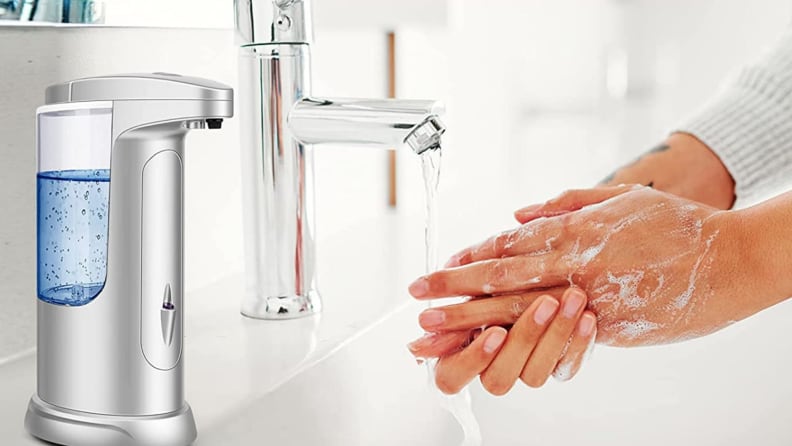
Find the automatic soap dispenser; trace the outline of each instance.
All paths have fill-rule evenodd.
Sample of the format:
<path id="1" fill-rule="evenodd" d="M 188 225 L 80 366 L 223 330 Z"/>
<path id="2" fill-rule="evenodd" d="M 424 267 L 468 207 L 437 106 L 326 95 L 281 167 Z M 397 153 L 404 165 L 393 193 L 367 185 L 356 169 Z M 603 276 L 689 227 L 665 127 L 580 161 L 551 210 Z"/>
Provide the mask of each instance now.
<path id="1" fill-rule="evenodd" d="M 231 87 L 204 79 L 157 73 L 86 78 L 52 86 L 46 90 L 46 105 L 37 109 L 38 191 L 38 308 L 37 393 L 31 398 L 24 427 L 35 437 L 58 444 L 87 446 L 186 445 L 193 442 L 197 434 L 192 412 L 184 397 L 183 374 L 183 152 L 185 136 L 190 129 L 220 128 L 222 119 L 233 115 L 233 92 Z"/>

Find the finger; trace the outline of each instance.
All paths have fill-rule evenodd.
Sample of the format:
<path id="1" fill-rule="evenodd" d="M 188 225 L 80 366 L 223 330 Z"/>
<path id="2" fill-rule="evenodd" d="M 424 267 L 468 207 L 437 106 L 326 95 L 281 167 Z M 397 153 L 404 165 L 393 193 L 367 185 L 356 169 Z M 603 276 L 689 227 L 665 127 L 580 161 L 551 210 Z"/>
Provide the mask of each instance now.
<path id="1" fill-rule="evenodd" d="M 587 206 L 605 201 L 614 197 L 641 187 L 640 185 L 619 185 L 617 186 L 600 187 L 589 189 L 569 190 L 539 206 L 530 206 L 519 210 L 515 212 L 515 217 L 519 222 L 523 223 L 543 217 L 551 217 L 575 211 Z"/>
<path id="2" fill-rule="evenodd" d="M 566 264 L 559 260 L 556 252 L 533 256 L 517 256 L 483 261 L 455 268 L 441 270 L 422 277 L 410 284 L 409 293 L 417 299 L 427 299 L 457 296 L 513 293 L 529 289 L 546 288 L 567 284 L 569 272 Z"/>
<path id="3" fill-rule="evenodd" d="M 546 330 L 525 366 L 520 376 L 521 380 L 530 387 L 541 387 L 546 381 L 555 369 L 559 360 L 563 356 L 564 350 L 585 307 L 587 299 L 585 293 L 577 287 L 571 287 L 564 293 L 559 311 Z"/>
<path id="4" fill-rule="evenodd" d="M 473 334 L 473 330 L 461 330 L 442 333 L 428 333 L 422 337 L 408 344 L 408 348 L 413 355 L 417 358 L 434 358 L 444 356 L 459 351 L 470 343 Z"/>
<path id="5" fill-rule="evenodd" d="M 539 204 L 534 204 L 527 206 L 515 211 L 514 215 L 517 220 L 522 224 L 524 224 L 541 217 L 541 215 L 538 215 L 537 212 L 539 210 L 546 204 L 541 203 Z M 518 215 L 524 215 L 527 217 L 522 220 L 518 219 Z"/>
<path id="6" fill-rule="evenodd" d="M 489 327 L 465 349 L 451 355 L 443 357 L 439 360 L 435 372 L 435 381 L 439 390 L 447 394 L 457 393 L 474 378 L 485 370 L 500 349 L 507 335 L 506 329 L 499 327 Z"/>
<path id="7" fill-rule="evenodd" d="M 499 353 L 480 377 L 483 386 L 491 393 L 498 396 L 503 395 L 509 391 L 519 377 L 528 359 L 545 331 L 547 324 L 557 312 L 559 305 L 559 301 L 547 294 L 537 299 L 520 317 L 509 331 L 507 338 Z"/>
<path id="8" fill-rule="evenodd" d="M 553 373 L 553 377 L 559 381 L 567 381 L 572 379 L 579 371 L 595 341 L 596 335 L 596 317 L 591 311 L 585 311 L 579 320 L 567 349 L 563 356 L 559 361 Z"/>
<path id="9" fill-rule="evenodd" d="M 541 221 L 532 221 L 538 218 L 556 216 L 575 211 L 592 204 L 598 203 L 641 187 L 637 185 L 620 185 L 593 189 L 568 191 L 542 205 L 533 205 L 517 211 L 515 215 L 523 226 L 496 235 L 479 244 L 463 250 L 452 256 L 446 264 L 446 268 L 460 266 L 484 260 L 520 255 L 527 255 L 550 252 L 554 247 L 554 243 L 558 238 L 562 222 L 553 220 Z"/>
<path id="10" fill-rule="evenodd" d="M 545 221 L 522 226 L 496 235 L 476 245 L 467 248 L 454 254 L 446 264 L 445 268 L 457 267 L 484 260 L 526 254 L 531 254 L 547 252 L 552 248 L 552 243 L 556 238 L 558 222 Z"/>
<path id="11" fill-rule="evenodd" d="M 546 203 L 544 204 L 527 206 L 514 212 L 514 218 L 521 224 L 526 224 L 540 218 L 548 218 L 572 212 L 574 210 L 562 209 L 553 210 L 548 208 Z"/>
<path id="12" fill-rule="evenodd" d="M 520 317 L 540 296 L 549 295 L 559 301 L 566 287 L 546 290 L 534 291 L 511 295 L 498 296 L 475 300 L 463 303 L 433 308 L 426 310 L 419 315 L 419 323 L 424 330 L 431 332 L 448 332 L 473 329 L 478 327 L 498 325 L 505 326 L 514 324 Z"/>

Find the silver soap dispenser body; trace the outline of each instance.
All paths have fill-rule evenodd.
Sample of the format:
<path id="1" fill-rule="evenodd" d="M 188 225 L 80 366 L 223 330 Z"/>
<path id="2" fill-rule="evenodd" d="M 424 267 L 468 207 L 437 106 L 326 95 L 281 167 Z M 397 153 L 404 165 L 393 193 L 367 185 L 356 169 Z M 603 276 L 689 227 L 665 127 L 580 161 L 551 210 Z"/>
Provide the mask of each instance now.
<path id="1" fill-rule="evenodd" d="M 38 190 L 38 308 L 37 393 L 32 397 L 25 420 L 26 430 L 40 439 L 66 445 L 187 445 L 193 442 L 197 434 L 192 412 L 184 397 L 183 368 L 184 293 L 183 288 L 183 156 L 185 134 L 193 128 L 219 128 L 222 119 L 233 115 L 233 93 L 230 87 L 209 80 L 165 74 L 134 74 L 80 79 L 47 88 L 47 104 L 37 110 Z"/>

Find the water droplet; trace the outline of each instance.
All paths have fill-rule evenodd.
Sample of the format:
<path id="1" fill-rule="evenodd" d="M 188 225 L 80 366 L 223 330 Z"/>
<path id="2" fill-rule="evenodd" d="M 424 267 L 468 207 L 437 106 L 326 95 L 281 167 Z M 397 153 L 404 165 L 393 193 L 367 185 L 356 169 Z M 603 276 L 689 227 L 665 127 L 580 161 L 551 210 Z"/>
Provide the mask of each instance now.
<path id="1" fill-rule="evenodd" d="M 82 209 L 81 213 L 82 215 L 86 215 L 86 210 L 84 209 Z"/>

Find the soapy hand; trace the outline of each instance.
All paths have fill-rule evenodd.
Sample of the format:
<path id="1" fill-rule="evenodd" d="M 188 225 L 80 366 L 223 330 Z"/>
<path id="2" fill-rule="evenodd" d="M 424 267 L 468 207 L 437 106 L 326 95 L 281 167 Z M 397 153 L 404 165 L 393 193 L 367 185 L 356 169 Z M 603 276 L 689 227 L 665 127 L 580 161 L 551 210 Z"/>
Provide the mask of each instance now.
<path id="1" fill-rule="evenodd" d="M 435 370 L 435 378 L 438 388 L 445 393 L 456 393 L 478 375 L 487 391 L 496 395 L 502 395 L 508 392 L 518 379 L 532 387 L 541 387 L 551 375 L 564 382 L 575 376 L 593 345 L 596 334 L 596 319 L 592 312 L 584 311 L 587 301 L 586 296 L 579 288 L 559 289 L 530 292 L 516 295 L 479 298 L 466 303 L 424 311 L 419 318 L 420 325 L 430 333 L 409 345 L 412 353 L 418 358 L 440 357 Z M 470 327 L 490 325 L 470 343 L 473 332 Z"/>
<path id="2" fill-rule="evenodd" d="M 452 257 L 445 269 L 421 278 L 410 286 L 410 293 L 420 300 L 451 296 L 505 294 L 575 284 L 589 295 L 588 307 L 597 317 L 597 342 L 618 346 L 631 346 L 667 343 L 705 335 L 753 313 L 752 309 L 744 308 L 739 297 L 750 292 L 748 283 L 740 280 L 738 260 L 740 237 L 733 236 L 734 219 L 730 213 L 641 186 L 619 186 L 568 192 L 547 203 L 517 211 L 518 219 L 527 223 L 517 229 L 500 234 L 476 246 L 464 250 Z M 455 322 L 454 329 L 460 330 L 495 324 L 478 318 Z M 440 332 L 448 329 L 441 323 L 433 330 Z M 475 301 L 460 305 L 476 305 Z M 435 311 L 449 311 L 447 307 Z"/>

